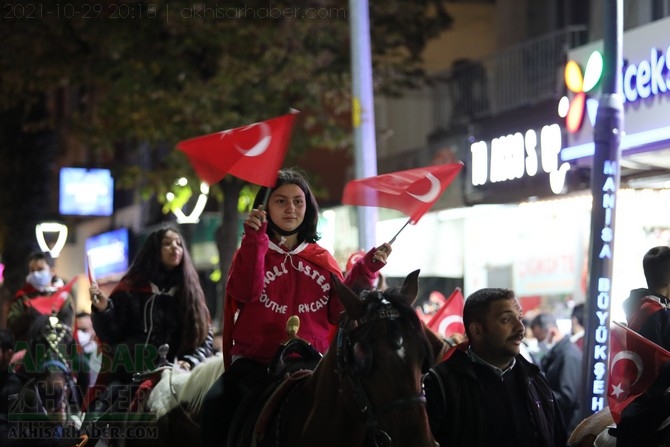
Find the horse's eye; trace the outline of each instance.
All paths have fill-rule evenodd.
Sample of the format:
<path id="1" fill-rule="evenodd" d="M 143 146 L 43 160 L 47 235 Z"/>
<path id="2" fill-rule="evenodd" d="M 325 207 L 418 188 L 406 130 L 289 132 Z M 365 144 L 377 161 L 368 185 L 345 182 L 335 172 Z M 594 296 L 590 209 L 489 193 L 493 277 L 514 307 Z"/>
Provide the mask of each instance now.
<path id="1" fill-rule="evenodd" d="M 388 341 L 392 348 L 396 350 L 400 348 L 404 344 L 404 339 L 402 334 L 397 325 L 393 323 L 389 324 L 388 337 Z"/>

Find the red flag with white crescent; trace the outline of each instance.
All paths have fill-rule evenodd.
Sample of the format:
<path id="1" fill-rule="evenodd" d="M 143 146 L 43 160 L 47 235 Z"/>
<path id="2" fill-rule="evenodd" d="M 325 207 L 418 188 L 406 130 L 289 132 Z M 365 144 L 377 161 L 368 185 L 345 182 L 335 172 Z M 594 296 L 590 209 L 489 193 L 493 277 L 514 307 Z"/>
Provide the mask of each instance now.
<path id="1" fill-rule="evenodd" d="M 424 167 L 401 171 L 350 181 L 345 186 L 342 199 L 342 204 L 388 208 L 398 210 L 409 216 L 414 225 L 435 203 L 446 189 L 456 177 L 464 165 L 460 162 Z"/>
<path id="2" fill-rule="evenodd" d="M 62 287 L 58 289 L 53 293 L 49 295 L 33 297 L 26 301 L 26 306 L 31 307 L 38 311 L 41 314 L 46 315 L 50 315 L 54 312 L 59 312 L 66 301 L 77 278 L 75 277 Z"/>
<path id="3" fill-rule="evenodd" d="M 429 328 L 446 338 L 448 338 L 455 334 L 465 334 L 465 327 L 463 321 L 463 317 L 464 297 L 460 288 L 456 288 L 441 307 L 427 324 Z"/>
<path id="4" fill-rule="evenodd" d="M 614 321 L 611 326 L 610 337 L 610 352 L 609 373 L 607 391 L 608 404 L 614 421 L 619 423 L 623 410 L 626 406 L 647 390 L 657 377 L 662 365 L 670 359 L 670 353 L 664 349 L 632 330 Z"/>
<path id="5" fill-rule="evenodd" d="M 297 111 L 293 111 L 287 114 L 274 118 L 240 127 L 189 139 L 177 143 L 177 148 L 181 150 L 186 154 L 199 177 L 209 185 L 216 183 L 228 174 L 258 185 L 273 187 L 277 178 L 277 172 L 281 169 L 287 150 L 293 125 Z"/>

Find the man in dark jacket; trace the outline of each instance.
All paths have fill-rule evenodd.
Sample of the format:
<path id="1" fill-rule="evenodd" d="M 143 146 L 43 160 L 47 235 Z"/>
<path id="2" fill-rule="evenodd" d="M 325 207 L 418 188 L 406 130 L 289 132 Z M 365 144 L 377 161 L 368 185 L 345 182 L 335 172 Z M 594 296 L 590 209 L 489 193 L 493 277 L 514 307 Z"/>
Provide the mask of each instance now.
<path id="1" fill-rule="evenodd" d="M 657 246 L 649 250 L 643 257 L 643 269 L 648 288 L 633 289 L 624 304 L 628 326 L 646 338 L 665 349 L 670 351 L 670 299 L 670 246 Z M 670 385 L 670 365 L 666 364 L 654 383 L 647 391 L 625 407 L 621 415 L 621 419 L 617 425 L 617 447 L 644 445 L 651 445 L 659 435 L 656 431 L 666 418 L 670 417 L 670 399 L 666 390 Z"/>
<path id="2" fill-rule="evenodd" d="M 521 307 L 512 290 L 495 288 L 486 288 L 473 293 L 465 302 L 463 317 L 468 341 L 454 350 L 451 356 L 430 370 L 424 380 L 428 414 L 433 434 L 440 445 L 477 447 L 500 446 L 548 447 L 565 446 L 567 441 L 566 431 L 560 411 L 547 381 L 536 366 L 530 363 L 520 355 L 520 345 L 524 336 Z"/>
<path id="3" fill-rule="evenodd" d="M 581 406 L 582 363 L 583 359 L 582 351 L 566 336 L 561 332 L 553 315 L 546 313 L 540 313 L 533 320 L 532 325 L 538 324 L 548 329 L 547 341 L 549 348 L 540 365 L 555 396 L 569 434 L 573 431 L 582 419 Z"/>

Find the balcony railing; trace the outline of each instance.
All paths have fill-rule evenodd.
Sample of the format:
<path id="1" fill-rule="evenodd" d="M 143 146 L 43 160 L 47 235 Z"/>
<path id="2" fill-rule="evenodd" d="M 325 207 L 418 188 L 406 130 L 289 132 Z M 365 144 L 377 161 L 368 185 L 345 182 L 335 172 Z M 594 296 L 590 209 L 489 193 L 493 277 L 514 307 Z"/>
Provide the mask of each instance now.
<path id="1" fill-rule="evenodd" d="M 479 60 L 460 60 L 455 63 L 452 69 L 438 74 L 436 78 L 434 111 L 435 121 L 440 128 L 447 129 L 466 124 L 475 120 L 500 114 L 527 105 L 553 98 L 558 98 L 564 93 L 563 70 L 568 50 L 586 43 L 586 26 L 574 26 L 524 42 Z"/>

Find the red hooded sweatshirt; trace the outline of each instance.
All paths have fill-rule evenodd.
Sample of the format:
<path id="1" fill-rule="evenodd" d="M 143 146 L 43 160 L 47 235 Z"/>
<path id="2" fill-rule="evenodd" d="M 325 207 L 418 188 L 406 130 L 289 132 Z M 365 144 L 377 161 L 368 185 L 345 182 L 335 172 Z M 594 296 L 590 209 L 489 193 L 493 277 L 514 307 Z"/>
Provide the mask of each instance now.
<path id="1" fill-rule="evenodd" d="M 329 346 L 332 326 L 336 324 L 343 308 L 336 294 L 333 274 L 342 280 L 342 273 L 335 259 L 327 250 L 315 243 L 302 243 L 289 252 L 270 241 L 265 231 L 267 221 L 259 231 L 246 229 L 239 248 L 235 253 L 227 284 L 224 308 L 223 346 L 225 367 L 230 366 L 231 358 L 242 357 L 250 358 L 263 363 L 269 363 L 281 344 L 287 340 L 286 325 L 287 319 L 296 314 L 300 319 L 299 337 L 311 343 L 318 352 L 324 353 Z M 373 249 L 360 260 L 347 277 L 346 284 L 372 284 L 377 275 L 377 271 L 386 264 L 372 261 Z"/>

